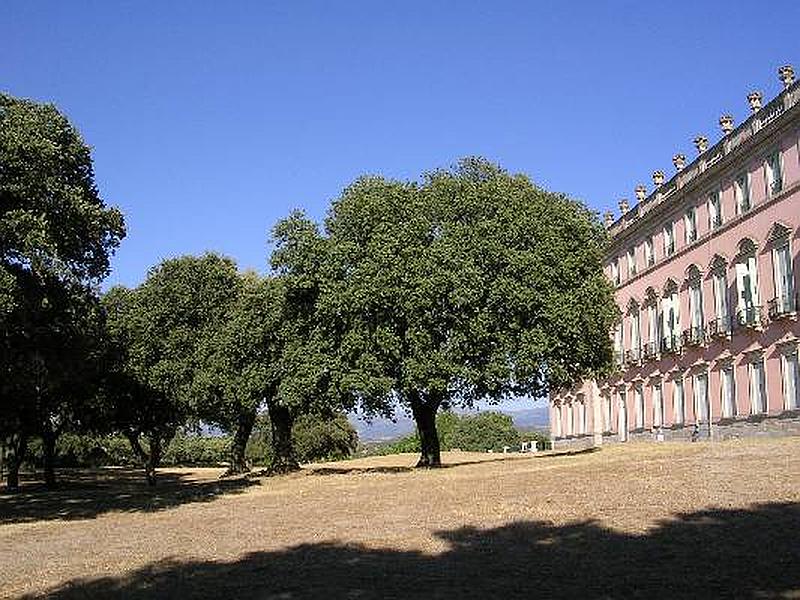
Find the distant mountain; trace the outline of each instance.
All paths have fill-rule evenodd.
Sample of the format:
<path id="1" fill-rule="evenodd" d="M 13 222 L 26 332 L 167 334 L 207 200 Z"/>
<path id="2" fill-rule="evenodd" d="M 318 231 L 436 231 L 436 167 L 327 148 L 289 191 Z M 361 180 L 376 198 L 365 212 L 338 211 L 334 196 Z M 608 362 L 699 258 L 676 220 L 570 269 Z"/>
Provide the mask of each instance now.
<path id="1" fill-rule="evenodd" d="M 413 433 L 415 429 L 414 421 L 399 410 L 393 420 L 387 419 L 375 419 L 369 422 L 354 414 L 349 415 L 349 420 L 357 430 L 360 440 L 365 442 L 386 441 L 394 439 Z M 530 408 L 520 408 L 504 406 L 498 407 L 484 407 L 480 410 L 464 411 L 471 415 L 479 412 L 494 411 L 501 412 L 512 417 L 516 427 L 523 430 L 536 429 L 547 429 L 549 425 L 549 418 L 547 405 L 543 404 Z"/>
<path id="2" fill-rule="evenodd" d="M 386 419 L 373 419 L 370 423 L 356 415 L 350 414 L 348 417 L 351 423 L 355 428 L 361 441 L 386 441 L 398 438 L 414 432 L 415 428 L 414 421 L 401 412 L 395 415 L 394 420 Z"/>
<path id="3" fill-rule="evenodd" d="M 514 410 L 503 410 L 499 411 L 511 416 L 514 422 L 515 426 L 519 429 L 527 430 L 532 429 L 549 429 L 549 414 L 547 405 L 535 408 Z"/>

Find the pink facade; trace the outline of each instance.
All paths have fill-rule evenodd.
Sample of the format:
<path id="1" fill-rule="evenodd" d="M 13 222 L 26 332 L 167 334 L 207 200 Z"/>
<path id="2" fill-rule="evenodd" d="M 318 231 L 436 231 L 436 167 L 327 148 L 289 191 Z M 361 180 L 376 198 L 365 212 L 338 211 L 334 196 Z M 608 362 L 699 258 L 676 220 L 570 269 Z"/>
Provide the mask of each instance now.
<path id="1" fill-rule="evenodd" d="M 608 222 L 610 241 L 606 272 L 616 285 L 616 297 L 623 319 L 613 334 L 619 370 L 607 380 L 590 382 L 552 394 L 550 408 L 551 433 L 554 439 L 627 440 L 634 437 L 653 439 L 739 435 L 754 431 L 800 431 L 800 370 L 798 366 L 800 257 L 800 85 L 789 79 L 782 93 L 764 107 L 751 99 L 753 114 L 739 127 L 727 132 L 711 149 L 698 137 L 696 159 L 687 165 L 676 155 L 676 174 L 666 183 L 654 174 L 655 191 L 636 190 L 641 202 L 630 210 L 622 203 L 623 215 L 615 222 Z"/>

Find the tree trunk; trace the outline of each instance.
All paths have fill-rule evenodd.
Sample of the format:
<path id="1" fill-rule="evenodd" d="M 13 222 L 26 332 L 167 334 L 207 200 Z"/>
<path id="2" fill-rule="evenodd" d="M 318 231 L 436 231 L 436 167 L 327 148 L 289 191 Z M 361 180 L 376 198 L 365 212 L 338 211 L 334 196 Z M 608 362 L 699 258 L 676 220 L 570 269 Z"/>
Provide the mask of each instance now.
<path id="1" fill-rule="evenodd" d="M 271 425 L 272 441 L 272 458 L 269 471 L 274 474 L 282 474 L 297 471 L 300 467 L 295 455 L 291 436 L 293 419 L 288 408 L 280 405 L 268 406 Z"/>
<path id="2" fill-rule="evenodd" d="M 156 486 L 156 468 L 159 466 L 162 453 L 162 439 L 160 435 L 152 435 L 149 440 L 150 450 L 148 459 L 145 467 L 147 480 L 149 486 Z"/>
<path id="3" fill-rule="evenodd" d="M 14 434 L 11 438 L 6 450 L 6 460 L 8 469 L 7 480 L 7 487 L 11 490 L 17 490 L 19 487 L 19 471 L 27 450 L 27 437 L 23 434 Z"/>
<path id="4" fill-rule="evenodd" d="M 128 433 L 127 437 L 135 454 L 138 456 L 145 470 L 146 479 L 149 486 L 156 486 L 156 469 L 160 462 L 161 452 L 161 437 L 156 434 L 150 436 L 149 441 L 149 452 L 146 453 L 140 442 L 138 434 Z"/>
<path id="5" fill-rule="evenodd" d="M 246 458 L 246 450 L 247 444 L 252 432 L 256 418 L 256 410 L 241 413 L 238 418 L 236 430 L 233 439 L 231 449 L 230 464 L 223 477 L 246 473 L 250 471 Z"/>
<path id="6" fill-rule="evenodd" d="M 415 420 L 420 441 L 421 454 L 416 468 L 432 468 L 441 466 L 440 444 L 436 427 L 436 414 L 441 401 L 430 397 L 424 400 L 419 397 L 411 401 L 412 412 Z"/>
<path id="7" fill-rule="evenodd" d="M 42 431 L 44 471 L 45 485 L 49 488 L 54 488 L 56 485 L 55 460 L 56 456 L 56 448 L 57 434 L 48 428 Z"/>

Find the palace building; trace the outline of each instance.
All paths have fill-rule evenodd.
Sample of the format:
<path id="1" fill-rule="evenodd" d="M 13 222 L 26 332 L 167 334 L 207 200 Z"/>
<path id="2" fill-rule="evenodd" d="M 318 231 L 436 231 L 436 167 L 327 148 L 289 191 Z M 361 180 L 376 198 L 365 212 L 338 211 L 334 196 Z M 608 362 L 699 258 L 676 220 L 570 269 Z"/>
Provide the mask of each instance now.
<path id="1" fill-rule="evenodd" d="M 649 193 L 644 185 L 636 187 L 636 206 L 620 200 L 620 217 L 606 212 L 605 220 L 610 239 L 605 269 L 616 288 L 615 296 L 623 317 L 613 334 L 617 370 L 609 378 L 554 392 L 550 399 L 551 436 L 558 444 L 597 444 L 606 441 L 724 438 L 755 434 L 800 433 L 800 369 L 798 365 L 800 255 L 800 86 L 790 65 L 778 70 L 783 90 L 765 105 L 760 91 L 747 95 L 752 114 L 736 128 L 730 114 L 720 117 L 721 139 L 712 146 L 702 134 L 694 139 L 697 155 L 690 163 L 682 153 L 673 157 L 675 172 L 669 180 L 661 170 L 653 173 L 654 189 Z"/>

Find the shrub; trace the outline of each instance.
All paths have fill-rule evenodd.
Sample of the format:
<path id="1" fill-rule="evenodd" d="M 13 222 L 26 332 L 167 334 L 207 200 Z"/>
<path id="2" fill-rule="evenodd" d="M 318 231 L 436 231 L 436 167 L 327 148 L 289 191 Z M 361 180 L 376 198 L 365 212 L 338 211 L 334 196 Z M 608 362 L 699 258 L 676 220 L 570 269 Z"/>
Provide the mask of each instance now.
<path id="1" fill-rule="evenodd" d="M 514 426 L 512 417 L 495 411 L 489 411 L 471 415 L 459 415 L 451 411 L 442 411 L 437 416 L 437 430 L 439 434 L 440 444 L 443 451 L 457 449 L 467 451 L 484 452 L 489 450 L 500 451 L 506 446 L 518 451 L 521 442 L 533 440 L 541 442 L 550 440 L 544 432 L 534 431 L 521 432 Z M 414 433 L 390 442 L 378 445 L 367 450 L 368 454 L 382 455 L 420 452 L 420 438 Z"/>

